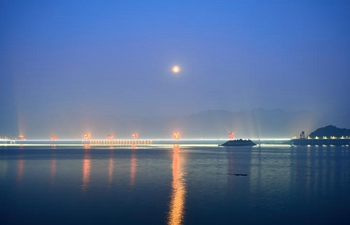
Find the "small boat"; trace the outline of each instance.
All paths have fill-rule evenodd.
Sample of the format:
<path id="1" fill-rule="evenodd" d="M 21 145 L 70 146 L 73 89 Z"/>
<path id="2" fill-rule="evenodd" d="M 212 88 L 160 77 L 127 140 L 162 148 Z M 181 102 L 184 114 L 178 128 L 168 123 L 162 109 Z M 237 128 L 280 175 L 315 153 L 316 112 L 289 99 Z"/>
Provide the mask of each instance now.
<path id="1" fill-rule="evenodd" d="M 250 140 L 236 139 L 238 140 L 231 140 L 226 142 L 221 145 L 218 146 L 255 146 L 256 144 Z"/>

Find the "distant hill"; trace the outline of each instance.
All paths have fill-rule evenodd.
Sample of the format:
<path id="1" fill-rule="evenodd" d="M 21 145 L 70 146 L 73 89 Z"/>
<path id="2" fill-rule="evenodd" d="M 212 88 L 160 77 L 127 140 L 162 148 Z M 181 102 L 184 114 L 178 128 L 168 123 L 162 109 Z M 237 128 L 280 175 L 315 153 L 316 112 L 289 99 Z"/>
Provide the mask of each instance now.
<path id="1" fill-rule="evenodd" d="M 327 137 L 333 136 L 338 137 L 346 136 L 350 136 L 350 129 L 341 128 L 337 128 L 337 127 L 332 125 L 328 125 L 328 126 L 316 129 L 316 130 L 312 132 L 309 136 L 313 138 L 317 136 L 320 137 L 326 136 Z"/>

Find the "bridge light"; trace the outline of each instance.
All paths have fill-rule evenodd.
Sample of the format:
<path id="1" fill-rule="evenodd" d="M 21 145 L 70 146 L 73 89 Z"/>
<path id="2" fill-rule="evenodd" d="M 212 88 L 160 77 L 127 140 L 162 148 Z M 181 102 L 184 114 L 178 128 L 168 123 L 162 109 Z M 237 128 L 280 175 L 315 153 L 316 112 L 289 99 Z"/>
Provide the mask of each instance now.
<path id="1" fill-rule="evenodd" d="M 234 139 L 234 134 L 235 133 L 231 132 L 229 134 L 229 139 L 232 140 Z"/>
<path id="2" fill-rule="evenodd" d="M 174 132 L 173 137 L 173 139 L 177 140 L 180 139 L 180 134 L 178 132 Z"/>
<path id="3" fill-rule="evenodd" d="M 24 136 L 23 135 L 19 135 L 18 139 L 21 140 L 25 140 Z"/>

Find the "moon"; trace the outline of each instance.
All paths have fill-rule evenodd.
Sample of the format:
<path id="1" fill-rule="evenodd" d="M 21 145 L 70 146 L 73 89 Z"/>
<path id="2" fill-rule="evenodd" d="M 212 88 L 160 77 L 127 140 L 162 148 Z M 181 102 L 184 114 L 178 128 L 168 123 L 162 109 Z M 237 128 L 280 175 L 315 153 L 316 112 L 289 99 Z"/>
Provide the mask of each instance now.
<path id="1" fill-rule="evenodd" d="M 172 68 L 172 72 L 176 74 L 180 72 L 180 70 L 181 70 L 179 66 L 173 66 Z"/>

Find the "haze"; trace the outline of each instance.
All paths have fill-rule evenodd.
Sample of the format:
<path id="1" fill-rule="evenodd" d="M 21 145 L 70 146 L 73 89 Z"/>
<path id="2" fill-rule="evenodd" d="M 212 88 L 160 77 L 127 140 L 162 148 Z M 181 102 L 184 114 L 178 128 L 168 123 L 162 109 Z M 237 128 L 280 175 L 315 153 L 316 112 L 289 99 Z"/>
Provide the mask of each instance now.
<path id="1" fill-rule="evenodd" d="M 74 133 L 79 137 L 85 132 L 93 132 L 93 124 L 99 124 L 100 120 L 107 121 L 110 116 L 134 116 L 145 118 L 171 118 L 199 113 L 208 110 L 227 110 L 233 112 L 262 108 L 266 110 L 282 109 L 287 112 L 299 112 L 305 110 L 315 114 L 319 120 L 306 128 L 311 130 L 314 126 L 332 124 L 342 127 L 350 127 L 349 113 L 350 55 L 350 5 L 348 0 L 256 1 L 202 1 L 11 1 L 0 2 L 0 85 L 1 105 L 0 134 L 49 136 L 53 133 Z M 171 72 L 173 65 L 178 65 L 182 70 L 176 75 Z M 100 124 L 99 133 L 117 132 L 111 128 L 104 131 Z M 155 124 L 150 123 L 150 131 Z"/>

